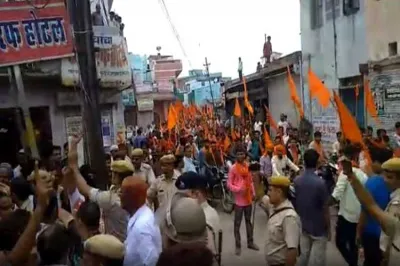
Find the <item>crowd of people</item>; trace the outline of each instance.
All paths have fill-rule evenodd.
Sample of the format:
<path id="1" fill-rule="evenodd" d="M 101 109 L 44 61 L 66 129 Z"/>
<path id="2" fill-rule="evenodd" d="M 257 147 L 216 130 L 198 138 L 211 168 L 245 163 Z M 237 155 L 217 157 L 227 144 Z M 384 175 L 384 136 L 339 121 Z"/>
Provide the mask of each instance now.
<path id="1" fill-rule="evenodd" d="M 82 136 L 72 136 L 63 148 L 54 146 L 48 156 L 41 155 L 41 160 L 30 158 L 22 149 L 18 154 L 18 165 L 13 167 L 7 163 L 0 163 L 0 265 L 73 265 L 136 266 L 191 265 L 195 260 L 198 266 L 221 265 L 222 226 L 217 211 L 209 203 L 210 166 L 228 170 L 227 187 L 233 195 L 234 252 L 238 257 L 242 253 L 240 227 L 244 215 L 248 250 L 260 250 L 253 236 L 255 206 L 261 206 L 268 216 L 266 227 L 268 233 L 264 244 L 266 261 L 269 266 L 326 265 L 327 242 L 331 239 L 331 222 L 330 207 L 338 204 L 339 211 L 335 235 L 336 246 L 349 266 L 358 266 L 359 247 L 364 248 L 365 266 L 388 265 L 392 252 L 400 247 L 400 159 L 396 157 L 400 146 L 400 123 L 395 124 L 396 134 L 390 137 L 381 128 L 374 137 L 372 128 L 365 129 L 365 145 L 347 142 L 338 131 L 337 140 L 329 151 L 322 144 L 322 133 L 315 131 L 313 137 L 292 127 L 283 113 L 273 141 L 267 141 L 264 122 L 256 121 L 252 124 L 244 122 L 235 127 L 227 126 L 218 119 L 193 119 L 185 122 L 182 127 L 169 130 L 166 123 L 159 126 L 149 125 L 147 129 L 138 128 L 128 134 L 125 143 L 112 146 L 106 155 L 109 177 L 107 189 L 96 186 L 96 170 L 87 165 L 78 165 L 78 145 Z M 318 168 L 330 162 L 336 165 L 338 174 L 332 193 L 318 174 Z"/>

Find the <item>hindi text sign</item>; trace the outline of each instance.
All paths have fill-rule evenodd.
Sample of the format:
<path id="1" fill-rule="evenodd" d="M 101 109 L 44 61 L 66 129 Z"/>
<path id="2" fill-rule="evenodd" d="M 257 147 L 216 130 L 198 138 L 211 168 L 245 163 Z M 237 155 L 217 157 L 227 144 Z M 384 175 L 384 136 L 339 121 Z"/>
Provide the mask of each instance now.
<path id="1" fill-rule="evenodd" d="M 9 2 L 0 3 L 0 67 L 45 60 L 56 59 L 73 55 L 73 42 L 72 33 L 70 29 L 70 24 L 66 8 L 63 0 L 56 0 L 50 1 L 43 9 L 35 8 L 34 5 L 43 5 L 43 1 L 37 0 L 29 1 Z"/>
<path id="2" fill-rule="evenodd" d="M 100 87 L 105 88 L 117 88 L 132 86 L 132 71 L 128 61 L 128 52 L 126 42 L 123 36 L 121 36 L 119 32 L 114 33 L 108 28 L 113 28 L 106 26 L 98 26 L 93 28 L 94 32 L 94 46 L 100 49 L 95 53 L 97 70 L 100 81 Z M 80 80 L 79 65 L 74 56 L 70 58 L 66 58 L 62 60 L 61 70 L 62 76 L 62 82 L 64 86 L 74 86 L 79 85 Z"/>

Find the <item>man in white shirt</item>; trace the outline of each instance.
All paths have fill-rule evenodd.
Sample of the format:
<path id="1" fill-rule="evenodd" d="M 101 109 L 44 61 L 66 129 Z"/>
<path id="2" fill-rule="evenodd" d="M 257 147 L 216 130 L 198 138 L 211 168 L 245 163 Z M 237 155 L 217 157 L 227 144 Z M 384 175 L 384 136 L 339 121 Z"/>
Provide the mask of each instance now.
<path id="1" fill-rule="evenodd" d="M 272 158 L 271 163 L 272 161 L 272 166 L 273 176 L 285 176 L 285 170 L 287 166 L 295 172 L 297 172 L 300 170 L 298 166 L 293 163 L 285 154 L 284 156 L 285 149 L 283 145 L 277 145 L 275 148 L 275 153 L 276 153 Z"/>
<path id="2" fill-rule="evenodd" d="M 188 172 L 197 172 L 196 168 L 193 162 L 193 145 L 187 143 L 184 148 L 184 156 L 183 160 L 184 162 L 184 166 L 182 171 L 183 173 Z"/>
<path id="3" fill-rule="evenodd" d="M 120 197 L 121 201 L 121 207 L 127 211 L 130 217 L 127 228 L 127 236 L 125 242 L 125 249 L 124 266 L 155 266 L 162 249 L 162 240 L 160 230 L 155 218 L 153 211 L 146 205 L 147 189 L 147 183 L 139 178 L 129 177 L 122 182 Z"/>
<path id="4" fill-rule="evenodd" d="M 254 125 L 254 131 L 257 131 L 261 133 L 263 131 L 262 128 L 263 123 L 259 120 L 255 122 Z"/>
<path id="5" fill-rule="evenodd" d="M 356 231 L 361 211 L 361 206 L 350 184 L 346 175 L 341 172 L 338 178 L 336 185 L 332 194 L 333 199 L 340 202 L 336 232 L 336 246 L 349 266 L 357 266 L 358 256 L 358 248 L 356 244 Z M 355 166 L 358 159 L 359 151 L 352 144 L 344 148 L 344 155 L 353 162 L 352 170 L 358 180 L 364 185 L 368 178 L 366 174 L 359 168 Z"/>
<path id="6" fill-rule="evenodd" d="M 333 143 L 332 147 L 332 151 L 334 155 L 335 154 L 338 155 L 340 150 L 340 142 L 342 138 L 342 134 L 339 130 L 336 134 L 337 140 Z"/>
<path id="7" fill-rule="evenodd" d="M 278 123 L 278 127 L 282 127 L 283 129 L 284 136 L 285 135 L 287 135 L 287 128 L 291 126 L 290 125 L 288 121 L 287 122 L 287 117 L 286 115 L 282 113 L 280 116 L 280 121 Z"/>
<path id="8" fill-rule="evenodd" d="M 23 148 L 18 152 L 17 157 L 18 164 L 13 170 L 13 178 L 21 177 L 22 175 L 21 171 L 23 166 L 27 164 L 27 156 Z"/>

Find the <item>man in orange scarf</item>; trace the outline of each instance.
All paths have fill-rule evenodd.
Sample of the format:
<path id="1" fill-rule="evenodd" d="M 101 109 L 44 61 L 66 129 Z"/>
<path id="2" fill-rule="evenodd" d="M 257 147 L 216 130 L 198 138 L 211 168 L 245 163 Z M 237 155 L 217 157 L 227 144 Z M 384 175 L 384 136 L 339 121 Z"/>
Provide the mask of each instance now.
<path id="1" fill-rule="evenodd" d="M 174 148 L 174 141 L 172 140 L 170 135 L 168 131 L 167 131 L 163 133 L 163 139 L 160 140 L 160 142 L 161 148 L 163 153 L 169 153 L 173 152 Z"/>
<path id="2" fill-rule="evenodd" d="M 210 142 L 211 145 L 209 149 L 206 150 L 205 155 L 205 160 L 208 165 L 213 166 L 221 167 L 224 163 L 223 156 L 218 148 L 217 143 L 213 138 Z"/>
<path id="3" fill-rule="evenodd" d="M 323 146 L 321 142 L 322 138 L 322 133 L 318 131 L 317 130 L 314 134 L 314 140 L 310 143 L 309 148 L 312 149 L 316 150 L 319 153 L 320 157 L 320 161 L 323 162 L 327 162 L 327 157 L 323 148 Z"/>
<path id="4" fill-rule="evenodd" d="M 253 200 L 255 197 L 255 191 L 253 181 L 247 163 L 245 163 L 246 153 L 246 149 L 242 146 L 238 146 L 236 149 L 236 162 L 230 170 L 228 176 L 228 187 L 234 195 L 235 201 L 234 232 L 236 249 L 235 254 L 239 256 L 241 253 L 241 244 L 240 227 L 243 215 L 245 218 L 247 238 L 247 245 L 249 249 L 255 250 L 259 250 L 259 247 L 254 243 L 253 234 L 253 226 L 251 222 L 252 208 Z"/>

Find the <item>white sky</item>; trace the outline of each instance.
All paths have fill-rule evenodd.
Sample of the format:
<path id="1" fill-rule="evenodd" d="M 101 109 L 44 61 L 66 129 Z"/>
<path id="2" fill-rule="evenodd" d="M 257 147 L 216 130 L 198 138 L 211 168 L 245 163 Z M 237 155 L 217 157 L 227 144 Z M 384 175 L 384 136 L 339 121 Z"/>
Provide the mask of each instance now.
<path id="1" fill-rule="evenodd" d="M 265 33 L 272 37 L 273 50 L 285 54 L 300 50 L 300 0 L 164 0 L 173 23 L 179 34 L 183 45 L 193 68 L 203 69 L 204 59 L 206 55 L 210 63 L 210 72 L 223 72 L 224 76 L 237 77 L 237 65 L 238 56 L 242 57 L 244 74 L 249 74 L 255 72 L 257 63 L 262 55 L 262 50 Z M 155 54 L 157 45 L 162 47 L 161 54 L 170 54 L 183 61 L 184 69 L 181 76 L 186 76 L 190 68 L 188 61 L 184 56 L 177 40 L 161 7 L 159 0 L 114 0 L 112 9 L 121 16 L 125 27 L 124 33 L 127 39 L 129 51 L 135 54 Z"/>

